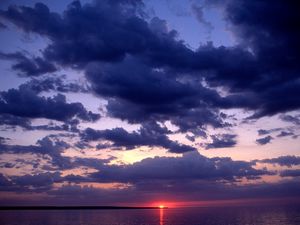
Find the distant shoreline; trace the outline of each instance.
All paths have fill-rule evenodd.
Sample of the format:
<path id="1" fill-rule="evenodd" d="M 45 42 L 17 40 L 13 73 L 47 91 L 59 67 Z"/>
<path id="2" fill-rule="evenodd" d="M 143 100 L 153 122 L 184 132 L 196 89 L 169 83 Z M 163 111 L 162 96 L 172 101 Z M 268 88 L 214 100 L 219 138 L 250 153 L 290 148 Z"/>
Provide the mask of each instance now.
<path id="1" fill-rule="evenodd" d="M 162 209 L 159 207 L 140 207 L 120 206 L 0 206 L 0 210 L 109 210 L 128 209 Z M 169 207 L 167 207 L 162 208 L 165 209 Z"/>

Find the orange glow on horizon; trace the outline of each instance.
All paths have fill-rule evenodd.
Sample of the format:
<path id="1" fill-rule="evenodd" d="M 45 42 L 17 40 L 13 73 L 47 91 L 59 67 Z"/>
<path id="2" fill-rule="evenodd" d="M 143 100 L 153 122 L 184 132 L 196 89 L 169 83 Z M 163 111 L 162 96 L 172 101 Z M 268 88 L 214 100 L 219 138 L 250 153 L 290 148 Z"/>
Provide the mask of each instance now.
<path id="1" fill-rule="evenodd" d="M 164 200 L 157 200 L 159 201 L 154 201 L 150 203 L 146 204 L 146 205 L 154 207 L 161 209 L 172 208 L 176 207 L 176 205 L 177 203 L 172 201 Z"/>
<path id="2" fill-rule="evenodd" d="M 300 202 L 300 198 L 266 198 L 262 199 L 256 198 L 252 198 L 254 199 L 232 199 L 222 200 L 192 201 L 180 201 L 176 202 L 172 201 L 166 201 L 168 202 L 162 201 L 160 202 L 158 201 L 151 204 L 153 207 L 157 207 L 162 210 L 163 209 L 175 208 L 196 207 L 210 207 L 237 206 L 246 206 L 253 205 L 251 206 L 266 204 L 278 204 L 289 203 L 293 202 L 298 203 Z"/>

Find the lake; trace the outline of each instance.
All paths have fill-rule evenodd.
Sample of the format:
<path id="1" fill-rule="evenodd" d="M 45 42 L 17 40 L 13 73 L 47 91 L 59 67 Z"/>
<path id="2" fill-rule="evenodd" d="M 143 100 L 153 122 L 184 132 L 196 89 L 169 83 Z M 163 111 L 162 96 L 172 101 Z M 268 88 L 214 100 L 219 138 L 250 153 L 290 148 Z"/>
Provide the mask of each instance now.
<path id="1" fill-rule="evenodd" d="M 214 207 L 182 208 L 156 209 L 137 209 L 101 210 L 40 210 L 36 211 L 32 210 L 17 210 L 0 211 L 0 224 L 3 225 L 300 225 L 300 206 L 266 206 L 256 207 L 252 206 L 250 207 Z"/>

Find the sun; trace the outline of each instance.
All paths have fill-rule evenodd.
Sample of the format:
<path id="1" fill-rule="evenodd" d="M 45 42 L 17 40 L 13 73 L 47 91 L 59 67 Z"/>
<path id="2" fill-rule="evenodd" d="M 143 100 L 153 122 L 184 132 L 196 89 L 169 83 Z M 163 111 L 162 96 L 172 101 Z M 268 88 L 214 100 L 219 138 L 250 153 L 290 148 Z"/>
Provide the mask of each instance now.
<path id="1" fill-rule="evenodd" d="M 165 206 L 163 205 L 159 205 L 160 210 L 161 209 L 165 208 Z"/>

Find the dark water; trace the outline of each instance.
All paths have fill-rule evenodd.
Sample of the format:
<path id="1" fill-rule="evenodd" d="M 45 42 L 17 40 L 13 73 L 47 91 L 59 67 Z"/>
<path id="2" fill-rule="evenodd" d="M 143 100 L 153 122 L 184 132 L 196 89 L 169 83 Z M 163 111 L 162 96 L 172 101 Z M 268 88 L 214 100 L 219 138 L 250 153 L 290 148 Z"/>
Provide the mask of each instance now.
<path id="1" fill-rule="evenodd" d="M 268 207 L 237 207 L 223 208 L 219 207 L 213 208 L 189 208 L 142 210 L 56 210 L 34 211 L 0 211 L 0 224 L 3 225 L 300 225 L 300 207 L 292 206 L 288 206 L 276 207 L 272 206 Z"/>

